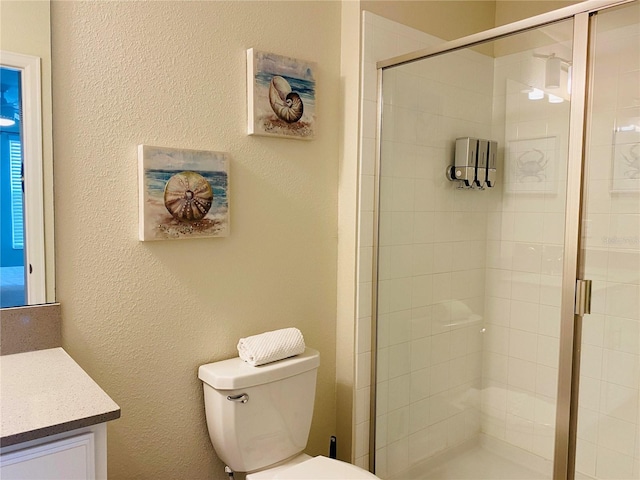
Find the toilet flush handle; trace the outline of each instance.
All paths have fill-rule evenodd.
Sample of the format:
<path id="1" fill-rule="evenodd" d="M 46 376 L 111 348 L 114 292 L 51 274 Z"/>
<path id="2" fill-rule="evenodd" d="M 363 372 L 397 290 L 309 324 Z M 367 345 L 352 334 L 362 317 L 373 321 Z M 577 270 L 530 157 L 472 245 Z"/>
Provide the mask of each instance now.
<path id="1" fill-rule="evenodd" d="M 248 394 L 244 393 L 240 394 L 227 396 L 227 400 L 237 402 L 243 403 L 243 404 L 248 402 L 249 398 Z"/>

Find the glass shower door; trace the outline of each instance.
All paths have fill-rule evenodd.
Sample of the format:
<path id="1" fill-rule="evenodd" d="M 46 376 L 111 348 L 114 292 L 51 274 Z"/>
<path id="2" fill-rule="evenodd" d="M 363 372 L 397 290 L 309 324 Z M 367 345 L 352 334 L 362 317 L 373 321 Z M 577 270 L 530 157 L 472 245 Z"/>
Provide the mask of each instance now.
<path id="1" fill-rule="evenodd" d="M 566 20 L 470 48 L 461 49 L 383 70 L 383 83 L 379 210 L 376 381 L 375 473 L 385 479 L 551 479 L 554 450 L 568 151 L 573 20 Z M 456 139 L 463 137 L 491 140 L 498 144 L 498 169 L 495 187 L 469 188 L 446 178 L 445 171 L 454 160 Z"/>
<path id="2" fill-rule="evenodd" d="M 629 5 L 602 11 L 591 18 L 591 38 L 590 99 L 588 103 L 582 243 L 582 278 L 593 280 L 591 314 L 583 316 L 576 461 L 576 478 L 613 479 L 640 479 L 640 166 L 640 4 L 635 2 Z"/>

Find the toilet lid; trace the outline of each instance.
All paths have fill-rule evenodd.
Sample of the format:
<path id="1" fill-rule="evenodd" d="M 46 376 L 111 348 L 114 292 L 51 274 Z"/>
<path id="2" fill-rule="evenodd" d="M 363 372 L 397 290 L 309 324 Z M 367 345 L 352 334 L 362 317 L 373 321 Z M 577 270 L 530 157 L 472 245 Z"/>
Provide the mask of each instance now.
<path id="1" fill-rule="evenodd" d="M 337 480 L 377 479 L 379 478 L 367 471 L 351 464 L 334 459 L 321 456 L 315 457 L 278 472 L 273 478 L 279 480 Z"/>

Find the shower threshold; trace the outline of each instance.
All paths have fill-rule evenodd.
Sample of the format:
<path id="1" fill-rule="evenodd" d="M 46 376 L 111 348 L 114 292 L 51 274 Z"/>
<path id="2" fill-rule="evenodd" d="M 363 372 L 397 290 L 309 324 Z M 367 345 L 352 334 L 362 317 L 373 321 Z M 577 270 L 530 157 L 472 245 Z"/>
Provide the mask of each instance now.
<path id="1" fill-rule="evenodd" d="M 405 471 L 397 474 L 388 476 L 388 480 L 517 480 L 543 480 L 552 478 L 552 465 L 550 461 L 494 438 L 481 434 L 478 439 L 467 442 L 416 465 Z"/>

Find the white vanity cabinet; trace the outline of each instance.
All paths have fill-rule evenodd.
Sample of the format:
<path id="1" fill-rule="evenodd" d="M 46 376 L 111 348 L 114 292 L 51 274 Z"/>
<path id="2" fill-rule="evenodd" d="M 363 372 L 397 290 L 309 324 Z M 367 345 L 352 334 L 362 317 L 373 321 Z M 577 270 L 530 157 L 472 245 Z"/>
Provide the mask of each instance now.
<path id="1" fill-rule="evenodd" d="M 1 480 L 107 480 L 107 421 L 119 418 L 121 410 L 61 348 L 9 355 L 0 357 L 0 475 Z"/>
<path id="2" fill-rule="evenodd" d="M 89 480 L 106 479 L 106 470 L 101 463 L 102 452 L 96 452 L 96 434 L 90 430 L 80 433 L 74 431 L 57 440 L 45 439 L 39 442 L 34 442 L 29 448 L 19 444 L 15 451 L 0 454 L 0 477 L 4 480 Z M 97 471 L 98 466 L 105 471 Z"/>

